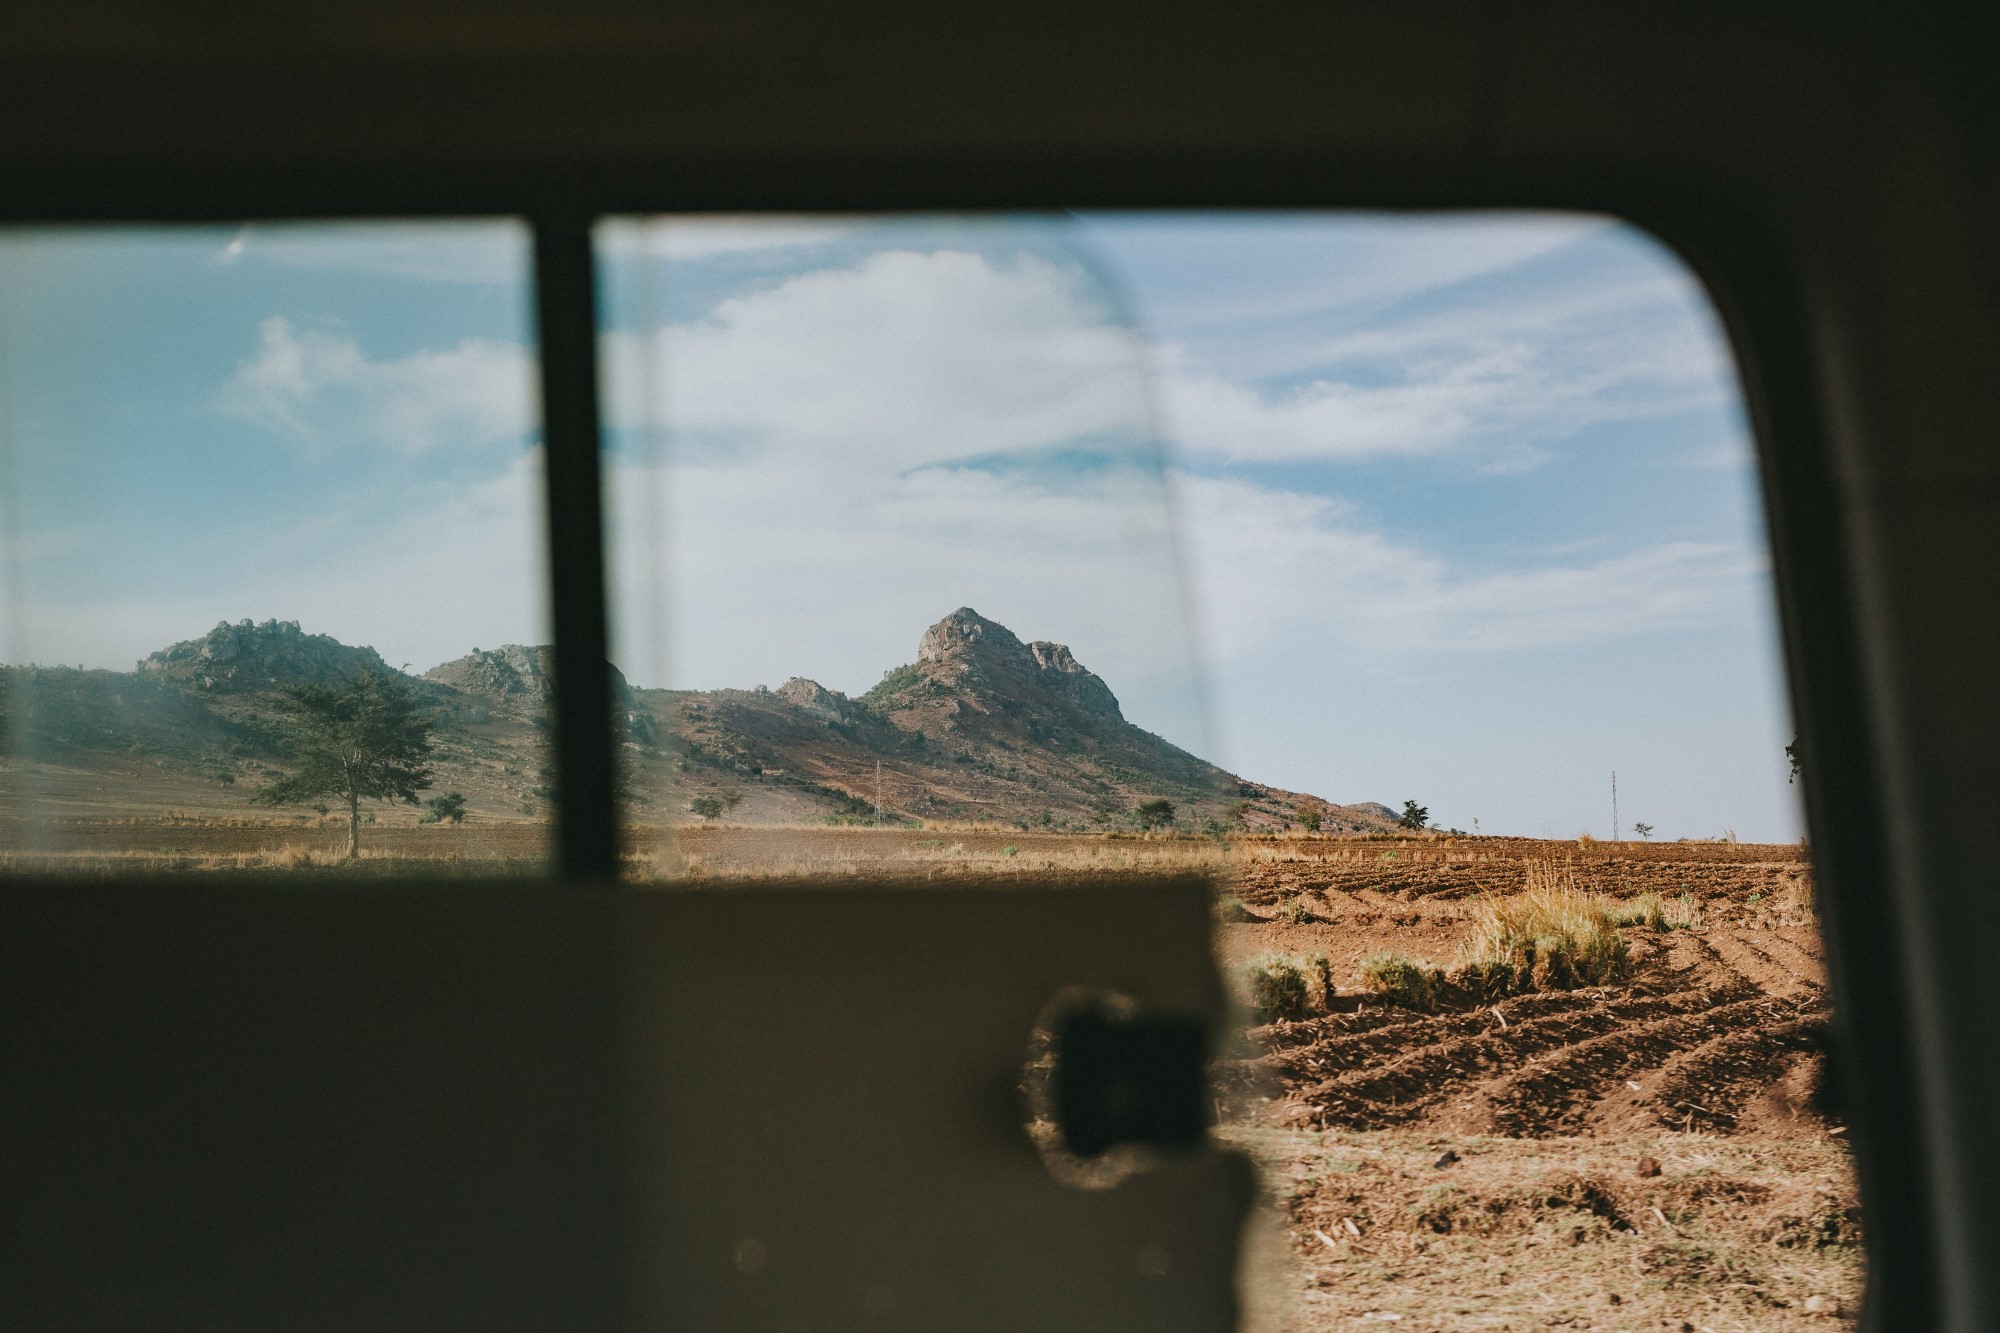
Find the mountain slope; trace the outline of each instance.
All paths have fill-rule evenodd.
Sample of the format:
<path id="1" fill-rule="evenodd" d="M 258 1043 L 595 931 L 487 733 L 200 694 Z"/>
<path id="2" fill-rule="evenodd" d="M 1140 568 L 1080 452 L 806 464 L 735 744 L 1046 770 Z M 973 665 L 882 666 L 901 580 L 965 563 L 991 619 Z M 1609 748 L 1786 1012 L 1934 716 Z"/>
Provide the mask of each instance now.
<path id="1" fill-rule="evenodd" d="M 1128 722 L 1109 686 L 1058 643 L 1022 641 L 1006 628 L 963 607 L 924 631 L 914 662 L 886 673 L 881 683 L 857 699 L 797 677 L 775 690 L 636 690 L 613 668 L 614 725 L 622 760 L 621 793 L 637 823 L 683 823 L 716 801 L 737 822 L 784 822 L 869 814 L 905 819 L 989 819 L 1072 829 L 1123 824 L 1140 801 L 1169 799 L 1185 824 L 1221 819 L 1248 827 L 1283 827 L 1301 805 L 1318 810 L 1329 829 L 1385 827 L 1381 806 L 1345 806 L 1243 780 Z M 238 622 L 153 653 L 129 673 L 58 668 L 0 668 L 0 726 L 10 767 L 38 764 L 85 776 L 106 805 L 159 803 L 148 791 L 172 789 L 174 805 L 239 807 L 287 762 L 275 706 L 282 687 L 390 668 L 374 650 L 303 632 L 296 622 Z M 549 648 L 511 645 L 474 651 L 409 679 L 435 718 L 435 791 L 460 791 L 477 817 L 519 819 L 547 814 L 553 794 L 548 748 L 553 661 Z"/>
<path id="2" fill-rule="evenodd" d="M 740 800 L 731 818 L 779 819 L 807 813 L 873 812 L 878 790 L 885 815 L 923 819 L 993 819 L 1063 828 L 1121 824 L 1141 800 L 1170 799 L 1186 822 L 1223 818 L 1252 827 L 1283 827 L 1302 804 L 1320 811 L 1329 828 L 1380 828 L 1388 823 L 1373 809 L 1347 807 L 1241 779 L 1126 721 L 1112 690 L 1059 643 L 1023 642 L 1006 628 L 963 607 L 924 631 L 915 662 L 886 673 L 883 681 L 858 699 L 798 677 L 774 691 L 636 692 L 637 703 L 671 742 L 639 756 L 656 789 L 669 782 L 691 798 L 705 794 Z"/>

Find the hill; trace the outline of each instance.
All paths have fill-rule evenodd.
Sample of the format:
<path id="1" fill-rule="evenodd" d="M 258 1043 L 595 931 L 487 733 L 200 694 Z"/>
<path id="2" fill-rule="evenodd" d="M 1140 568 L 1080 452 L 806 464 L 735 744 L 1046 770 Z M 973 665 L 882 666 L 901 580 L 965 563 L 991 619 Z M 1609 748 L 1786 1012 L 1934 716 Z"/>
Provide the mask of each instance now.
<path id="1" fill-rule="evenodd" d="M 1249 781 L 1196 757 L 1126 720 L 1111 688 L 1061 644 L 1023 640 L 970 608 L 960 608 L 922 633 L 914 662 L 892 669 L 869 692 L 854 698 L 808 679 L 793 678 L 775 690 L 637 691 L 637 702 L 673 742 L 666 775 L 693 799 L 705 794 L 741 801 L 730 818 L 779 819 L 813 813 L 873 814 L 878 786 L 884 815 L 923 820 L 987 818 L 1046 827 L 1081 828 L 1124 823 L 1137 802 L 1171 800 L 1185 823 L 1221 819 L 1251 827 L 1283 828 L 1302 804 L 1318 810 L 1329 828 L 1386 828 L 1385 814 Z"/>
<path id="2" fill-rule="evenodd" d="M 991 820 L 1053 829 L 1122 825 L 1140 801 L 1171 800 L 1184 824 L 1220 820 L 1250 828 L 1283 828 L 1302 805 L 1318 810 L 1327 829 L 1375 829 L 1393 821 L 1380 805 L 1343 806 L 1239 778 L 1130 723 L 1109 686 L 1058 643 L 1022 641 L 1006 628 L 963 607 L 923 632 L 914 661 L 894 669 L 860 698 L 796 677 L 776 689 L 689 691 L 633 688 L 614 668 L 615 725 L 625 768 L 621 788 L 633 818 L 643 823 L 679 823 L 720 806 L 732 822 L 775 823 L 876 815 L 899 820 Z M 303 632 L 297 622 L 238 622 L 152 653 L 130 673 L 59 668 L 0 668 L 0 719 L 16 771 L 25 763 L 61 768 L 111 804 L 159 805 L 149 789 L 171 787 L 175 804 L 236 806 L 285 765 L 282 729 L 274 723 L 277 690 L 390 667 L 374 650 Z M 409 679 L 436 718 L 437 791 L 460 790 L 476 816 L 522 818 L 546 814 L 552 791 L 547 752 L 553 654 L 545 647 L 510 645 L 474 651 Z"/>

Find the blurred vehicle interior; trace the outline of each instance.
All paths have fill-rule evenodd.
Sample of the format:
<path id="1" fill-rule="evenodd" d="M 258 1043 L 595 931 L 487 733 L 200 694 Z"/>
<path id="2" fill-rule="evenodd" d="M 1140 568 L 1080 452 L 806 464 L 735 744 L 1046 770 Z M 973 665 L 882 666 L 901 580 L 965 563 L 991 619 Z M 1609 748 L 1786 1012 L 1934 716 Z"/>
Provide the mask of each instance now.
<path id="1" fill-rule="evenodd" d="M 1100 3 L 814 6 L 779 0 L 574 0 L 567 4 L 341 0 L 314 6 L 23 0 L 0 17 L 0 211 L 7 226 L 379 217 L 523 217 L 533 226 L 557 681 L 558 867 L 545 883 L 262 888 L 235 883 L 0 883 L 0 1321 L 13 1328 L 1227 1328 L 1250 1168 L 1230 1153 L 1196 1149 L 1111 1191 L 1052 1183 L 1009 1109 L 1025 1033 L 1063 987 L 1116 990 L 1141 1006 L 1122 1039 L 1078 1043 L 1067 1132 L 1091 1144 L 1185 1140 L 1174 1116 L 1120 1116 L 1126 1098 L 1171 1103 L 1200 1077 L 1176 1025 L 1220 1013 L 1206 887 L 956 889 L 922 897 L 866 886 L 640 896 L 617 890 L 591 224 L 610 214 L 723 211 L 1170 208 L 1576 208 L 1627 218 L 1680 252 L 1708 286 L 1734 340 L 1758 437 L 1837 1015 L 1836 1058 L 1868 1215 L 1868 1327 L 1968 1330 L 2000 1326 L 2000 1059 L 2000 917 L 1992 909 L 2000 641 L 2000 83 L 2000 11 L 1973 3 L 1607 6 L 1564 0 L 1371 0 L 1141 8 Z M 1170 1283 L 1096 1260 L 1144 1242 L 1177 1256 Z M 744 995 L 731 970 L 749 952 L 795 979 L 789 990 Z M 884 978 L 915 973 L 950 1002 L 916 1013 Z M 774 1237 L 810 1257 L 752 1282 Z"/>

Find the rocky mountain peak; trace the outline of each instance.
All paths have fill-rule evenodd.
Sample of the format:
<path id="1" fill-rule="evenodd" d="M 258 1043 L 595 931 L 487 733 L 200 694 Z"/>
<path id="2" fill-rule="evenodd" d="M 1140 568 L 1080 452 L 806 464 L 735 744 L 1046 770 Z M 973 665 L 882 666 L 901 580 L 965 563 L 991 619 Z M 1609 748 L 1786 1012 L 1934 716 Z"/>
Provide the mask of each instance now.
<path id="1" fill-rule="evenodd" d="M 360 670 L 389 670 L 387 664 L 372 647 L 350 647 L 324 634 L 305 634 L 297 621 L 270 620 L 259 624 L 245 618 L 237 622 L 221 622 L 205 636 L 173 644 L 136 663 L 137 674 L 205 692 L 232 693 L 350 676 Z"/>
<path id="2" fill-rule="evenodd" d="M 969 607 L 961 607 L 927 629 L 920 640 L 916 670 L 925 678 L 949 690 L 985 699 L 997 698 L 1038 711 L 1061 710 L 1064 702 L 1094 717 L 1123 721 L 1118 702 L 1106 683 L 1079 663 L 1066 645 L 1045 641 L 1025 643 L 1006 627 L 984 617 Z"/>
<path id="3" fill-rule="evenodd" d="M 927 629 L 920 640 L 918 651 L 918 664 L 944 663 L 984 657 L 1010 658 L 1026 653 L 1025 645 L 1005 627 L 983 617 L 970 607 L 961 607 Z"/>

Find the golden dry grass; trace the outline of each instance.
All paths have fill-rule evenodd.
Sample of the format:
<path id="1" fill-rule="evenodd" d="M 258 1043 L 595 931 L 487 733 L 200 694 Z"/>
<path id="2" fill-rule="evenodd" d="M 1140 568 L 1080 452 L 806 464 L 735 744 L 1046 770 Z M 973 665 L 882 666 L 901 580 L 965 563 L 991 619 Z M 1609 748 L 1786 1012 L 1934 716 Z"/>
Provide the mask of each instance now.
<path id="1" fill-rule="evenodd" d="M 1611 903 L 1577 889 L 1572 869 L 1545 862 L 1528 867 L 1526 890 L 1508 899 L 1483 902 L 1476 907 L 1460 961 L 1460 968 L 1505 969 L 1518 989 L 1566 989 L 1622 981 L 1629 967 L 1627 950 L 1611 914 Z"/>

